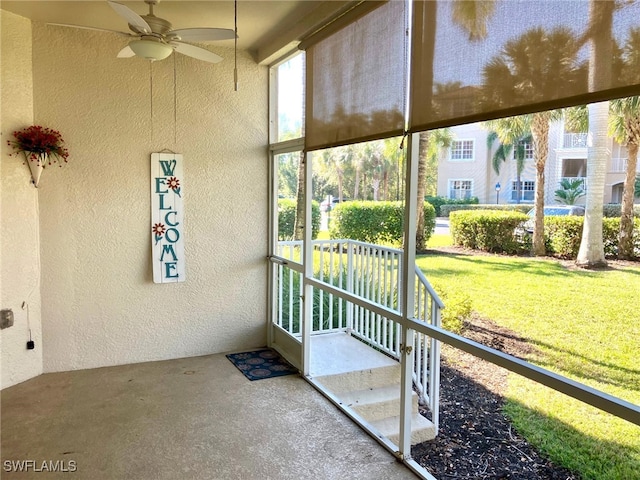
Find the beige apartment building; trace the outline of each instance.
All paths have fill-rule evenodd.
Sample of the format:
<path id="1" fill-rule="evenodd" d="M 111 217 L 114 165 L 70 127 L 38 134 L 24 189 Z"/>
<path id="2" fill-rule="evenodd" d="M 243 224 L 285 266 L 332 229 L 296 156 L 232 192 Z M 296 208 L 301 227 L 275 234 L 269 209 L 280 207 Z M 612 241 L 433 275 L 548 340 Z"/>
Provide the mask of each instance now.
<path id="1" fill-rule="evenodd" d="M 518 203 L 518 196 L 516 162 L 514 158 L 502 164 L 499 175 L 494 171 L 491 160 L 496 147 L 490 149 L 487 144 L 488 131 L 482 128 L 480 123 L 473 123 L 452 128 L 454 139 L 450 148 L 443 149 L 438 163 L 438 181 L 437 194 L 449 198 L 461 198 L 478 197 L 480 203 L 496 203 L 503 204 Z M 563 178 L 582 179 L 586 187 L 588 133 L 565 133 L 563 121 L 552 124 L 549 134 L 549 149 L 545 172 L 545 204 L 559 203 L 554 196 Z M 621 203 L 622 191 L 628 153 L 625 147 L 610 139 L 610 155 L 607 161 L 607 170 L 605 182 L 604 203 Z M 536 180 L 535 167 L 531 145 L 527 143 L 525 167 L 521 176 L 522 187 L 520 193 L 520 203 L 529 203 L 533 204 Z M 576 203 L 584 203 L 586 197 L 581 197 Z"/>

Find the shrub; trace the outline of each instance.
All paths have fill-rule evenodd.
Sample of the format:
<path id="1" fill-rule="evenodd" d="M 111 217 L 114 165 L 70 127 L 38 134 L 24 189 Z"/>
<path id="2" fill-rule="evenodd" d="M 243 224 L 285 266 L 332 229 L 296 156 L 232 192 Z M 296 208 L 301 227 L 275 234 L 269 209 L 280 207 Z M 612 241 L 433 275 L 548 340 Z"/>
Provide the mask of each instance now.
<path id="1" fill-rule="evenodd" d="M 545 242 L 549 253 L 554 256 L 562 258 L 573 259 L 577 257 L 581 241 L 584 221 L 584 217 L 578 216 L 551 216 L 545 218 Z M 620 218 L 603 218 L 603 240 L 605 256 L 609 258 L 613 258 L 617 256 L 620 222 Z M 640 219 L 636 218 L 634 221 L 634 233 L 633 231 L 635 257 L 640 257 Z"/>
<path id="2" fill-rule="evenodd" d="M 441 205 L 455 205 L 478 204 L 480 200 L 476 197 L 472 197 L 468 199 L 449 199 L 445 197 L 441 196 L 436 196 L 434 197 L 428 196 L 425 197 L 426 201 L 432 205 L 435 209 L 435 213 L 436 217 L 442 216 L 441 209 Z"/>
<path id="3" fill-rule="evenodd" d="M 470 318 L 472 309 L 472 301 L 470 296 L 466 292 L 450 291 L 446 291 L 439 285 L 434 284 L 433 287 L 436 292 L 445 305 L 441 312 L 441 326 L 448 331 L 459 334 L 463 331 L 464 322 Z"/>
<path id="4" fill-rule="evenodd" d="M 534 206 L 530 204 L 505 204 L 501 205 L 493 204 L 469 204 L 465 205 L 442 205 L 440 210 L 441 214 L 438 216 L 449 217 L 452 212 L 462 210 L 490 210 L 511 211 L 515 211 L 523 213 L 527 213 Z"/>
<path id="5" fill-rule="evenodd" d="M 479 211 L 457 211 L 452 213 L 450 225 L 454 245 L 496 253 L 507 253 L 512 254 L 519 253 L 524 249 L 522 244 L 515 239 L 514 229 L 529 218 L 524 214 L 519 212 L 495 210 L 481 210 Z"/>
<path id="6" fill-rule="evenodd" d="M 403 229 L 404 205 L 400 202 L 364 201 L 366 202 L 347 202 L 339 204 L 332 210 L 332 219 L 330 229 L 330 238 L 349 239 L 378 244 L 388 244 L 401 247 L 403 239 Z M 435 229 L 435 210 L 433 206 L 425 202 L 424 210 L 425 214 L 425 236 L 427 240 Z"/>
<path id="7" fill-rule="evenodd" d="M 544 220 L 544 232 L 546 249 L 548 253 L 561 258 L 576 258 L 580 246 L 583 227 L 584 217 L 578 216 L 547 216 Z"/>
<path id="8" fill-rule="evenodd" d="M 296 201 L 289 199 L 278 199 L 278 240 L 291 240 L 294 236 L 294 227 L 296 211 Z M 313 239 L 317 238 L 320 227 L 321 216 L 318 202 L 314 201 L 312 203 L 312 237 Z"/>
<path id="9" fill-rule="evenodd" d="M 612 218 L 621 216 L 621 204 L 605 204 L 603 207 L 603 213 L 604 217 L 610 217 Z M 640 205 L 636 204 L 634 207 L 634 216 L 640 217 Z"/>

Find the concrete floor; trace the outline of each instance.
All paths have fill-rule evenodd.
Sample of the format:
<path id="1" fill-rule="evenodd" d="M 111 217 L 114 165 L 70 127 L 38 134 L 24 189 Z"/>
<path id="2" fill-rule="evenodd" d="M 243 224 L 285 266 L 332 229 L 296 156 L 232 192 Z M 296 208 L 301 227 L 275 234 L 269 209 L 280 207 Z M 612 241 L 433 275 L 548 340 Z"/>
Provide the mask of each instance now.
<path id="1" fill-rule="evenodd" d="M 416 479 L 413 474 L 302 379 L 295 375 L 250 382 L 222 354 L 200 357 L 44 375 L 1 391 L 1 479 L 53 478 L 102 480 L 121 479 L 386 479 Z M 67 468 L 73 460 L 78 470 L 74 473 L 8 473 L 5 460 L 34 460 L 40 469 L 43 461 L 64 461 Z"/>

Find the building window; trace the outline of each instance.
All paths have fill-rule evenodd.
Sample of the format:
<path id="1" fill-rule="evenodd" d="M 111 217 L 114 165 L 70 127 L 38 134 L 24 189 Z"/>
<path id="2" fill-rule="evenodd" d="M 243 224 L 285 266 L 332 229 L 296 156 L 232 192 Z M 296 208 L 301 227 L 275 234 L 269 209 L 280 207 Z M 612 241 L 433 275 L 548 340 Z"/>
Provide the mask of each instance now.
<path id="1" fill-rule="evenodd" d="M 521 181 L 520 201 L 534 201 L 535 181 Z M 512 188 L 511 197 L 512 201 L 518 201 L 518 194 L 517 181 L 512 181 Z"/>
<path id="2" fill-rule="evenodd" d="M 449 180 L 449 199 L 467 199 L 471 198 L 472 194 L 472 180 Z"/>
<path id="3" fill-rule="evenodd" d="M 524 159 L 527 160 L 532 160 L 533 158 L 533 142 L 523 141 L 519 143 L 519 147 L 523 147 L 524 149 Z M 515 149 L 514 148 L 513 155 L 514 161 L 517 157 L 517 150 Z"/>
<path id="4" fill-rule="evenodd" d="M 474 140 L 457 140 L 452 142 L 450 153 L 451 151 L 450 159 L 453 161 L 472 161 L 474 158 Z"/>

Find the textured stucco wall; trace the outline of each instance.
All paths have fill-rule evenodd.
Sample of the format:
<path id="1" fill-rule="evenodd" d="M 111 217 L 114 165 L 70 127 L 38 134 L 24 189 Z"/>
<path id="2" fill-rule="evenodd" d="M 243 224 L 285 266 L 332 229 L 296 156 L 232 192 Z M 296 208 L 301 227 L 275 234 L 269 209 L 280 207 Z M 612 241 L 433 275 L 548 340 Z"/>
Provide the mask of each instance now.
<path id="1" fill-rule="evenodd" d="M 0 389 L 23 381 L 42 373 L 42 352 L 40 300 L 40 273 L 38 219 L 38 192 L 30 182 L 31 176 L 28 168 L 21 158 L 8 156 L 12 151 L 6 143 L 14 130 L 31 125 L 33 121 L 33 102 L 31 22 L 26 19 L 0 9 L 1 37 L 1 125 L 0 217 L 0 309 L 11 308 L 15 315 L 14 326 L 0 331 L 1 370 Z M 25 344 L 29 338 L 29 325 L 36 348 L 28 351 Z M 22 309 L 22 302 L 27 302 L 29 309 Z"/>
<path id="2" fill-rule="evenodd" d="M 112 34 L 33 24 L 33 62 L 35 121 L 61 130 L 70 150 L 69 165 L 45 171 L 40 188 L 40 222 L 42 241 L 42 299 L 45 372 L 208 354 L 266 344 L 267 165 L 267 68 L 256 65 L 247 52 L 239 52 L 240 92 L 233 92 L 233 50 L 226 48 L 209 47 L 226 58 L 216 66 L 182 56 L 175 56 L 177 121 L 174 125 L 174 57 L 152 64 L 139 58 L 117 59 L 116 54 L 127 41 Z M 167 148 L 184 155 L 186 283 L 153 285 L 150 258 L 150 154 Z M 153 79 L 151 103 L 150 75 Z"/>

